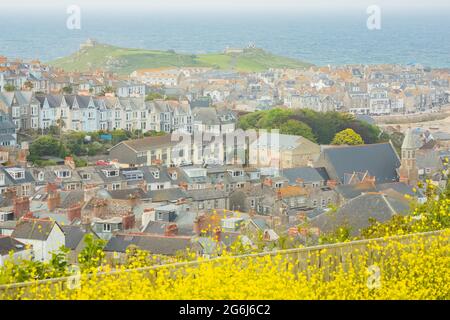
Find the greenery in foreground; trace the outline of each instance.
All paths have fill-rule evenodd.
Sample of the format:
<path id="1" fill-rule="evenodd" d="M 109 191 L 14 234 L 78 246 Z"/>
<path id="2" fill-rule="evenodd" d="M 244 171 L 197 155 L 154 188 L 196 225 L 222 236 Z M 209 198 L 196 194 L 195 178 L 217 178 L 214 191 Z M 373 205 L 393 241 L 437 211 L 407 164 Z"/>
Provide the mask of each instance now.
<path id="1" fill-rule="evenodd" d="M 353 115 L 339 112 L 318 112 L 307 109 L 282 109 L 278 108 L 267 111 L 260 111 L 251 113 L 240 117 L 238 126 L 243 129 L 264 129 L 268 130 L 275 129 L 279 129 L 281 134 L 289 134 L 302 136 L 314 142 L 321 144 L 331 144 L 336 135 L 342 131 L 348 129 L 353 130 L 359 137 L 354 135 L 350 141 L 361 138 L 364 143 L 370 144 L 388 140 L 388 137 L 377 127 L 356 119 Z M 339 135 L 336 145 L 343 141 Z M 340 134 L 345 136 L 345 133 Z"/>
<path id="2" fill-rule="evenodd" d="M 388 239 L 381 245 L 375 242 L 369 243 L 361 252 L 356 248 L 346 251 L 334 251 L 330 249 L 311 251 L 299 256 L 289 257 L 279 253 L 272 255 L 236 258 L 227 254 L 216 260 L 200 260 L 198 265 L 185 265 L 177 268 L 172 266 L 145 271 L 133 270 L 108 274 L 113 269 L 108 265 L 101 266 L 92 273 L 82 273 L 73 287 L 66 285 L 65 289 L 47 284 L 41 284 L 18 291 L 13 289 L 0 291 L 0 299 L 162 299 L 228 299 L 237 300 L 260 299 L 385 299 L 450 299 L 450 258 L 449 229 L 437 236 L 429 237 L 414 235 L 407 240 Z M 139 260 L 135 266 L 142 266 Z M 321 260 L 321 264 L 311 262 Z M 304 262 L 308 267 L 300 267 Z M 125 271 L 125 266 L 118 269 Z"/>
<path id="3" fill-rule="evenodd" d="M 125 263 L 118 265 L 108 262 L 102 249 L 105 244 L 103 240 L 95 240 L 89 235 L 86 239 L 86 246 L 78 257 L 83 279 L 81 290 L 56 292 L 49 296 L 45 285 L 32 292 L 31 298 L 79 298 L 83 299 L 160 298 L 206 299 L 210 298 L 227 299 L 265 299 L 364 298 L 394 298 L 449 299 L 450 253 L 449 237 L 450 219 L 450 188 L 437 195 L 436 188 L 429 184 L 427 188 L 428 202 L 416 206 L 409 216 L 396 216 L 384 223 L 375 222 L 368 228 L 362 231 L 359 237 L 350 239 L 342 228 L 322 239 L 322 243 L 332 243 L 419 233 L 440 230 L 447 230 L 440 237 L 426 244 L 426 238 L 420 238 L 406 243 L 395 240 L 389 240 L 386 246 L 372 245 L 371 250 L 375 252 L 369 255 L 367 250 L 355 255 L 356 261 L 350 257 L 348 267 L 343 269 L 343 264 L 336 264 L 336 252 L 324 250 L 302 258 L 306 261 L 319 258 L 330 260 L 328 267 L 326 263 L 319 268 L 314 267 L 309 269 L 309 274 L 302 271 L 296 275 L 291 272 L 295 265 L 282 260 L 280 255 L 255 258 L 250 261 L 231 258 L 236 255 L 262 252 L 262 247 L 247 247 L 237 244 L 228 251 L 221 252 L 221 262 L 206 262 L 198 268 L 190 267 L 183 268 L 184 276 L 175 270 L 176 280 L 165 276 L 167 269 L 161 269 L 156 280 L 147 274 L 136 272 L 125 273 L 114 276 L 103 276 L 99 283 L 99 272 L 131 269 L 171 262 L 200 261 L 205 260 L 189 250 L 175 257 L 163 259 L 134 247 L 128 247 Z M 49 263 L 23 260 L 14 262 L 6 261 L 4 267 L 0 269 L 0 284 L 11 283 L 68 276 L 67 250 L 62 249 L 59 253 L 55 253 Z M 383 290 L 370 290 L 366 289 L 367 269 L 357 269 L 369 263 L 381 267 Z M 278 269 L 283 262 L 287 264 L 280 271 Z M 288 287 L 284 282 L 288 280 L 292 282 Z M 275 285 L 278 290 L 267 290 Z M 326 270 L 328 278 L 324 279 L 323 274 Z M 252 286 L 256 282 L 263 286 Z M 112 290 L 119 287 L 125 290 Z M 166 294 L 158 295 L 165 290 Z"/>
<path id="4" fill-rule="evenodd" d="M 312 65 L 295 59 L 278 56 L 267 52 L 261 49 L 246 49 L 243 53 L 233 54 L 218 53 L 202 54 L 185 54 L 177 53 L 172 50 L 162 51 L 157 50 L 135 49 L 122 48 L 103 44 L 99 44 L 94 47 L 81 50 L 67 57 L 62 58 L 49 62 L 51 66 L 62 68 L 68 71 L 88 71 L 94 67 L 116 72 L 120 74 L 129 74 L 138 69 L 168 67 L 208 67 L 226 70 L 234 70 L 242 72 L 256 72 L 266 70 L 272 68 L 304 68 Z"/>
<path id="5" fill-rule="evenodd" d="M 122 141 L 130 139 L 135 139 L 143 137 L 165 135 L 163 132 L 150 131 L 143 133 L 139 130 L 131 131 L 120 130 L 89 132 L 91 133 L 76 131 L 68 132 L 60 135 L 58 127 L 51 127 L 45 135 L 41 135 L 35 134 L 35 137 L 30 145 L 28 160 L 39 166 L 54 165 L 54 161 L 50 160 L 44 160 L 41 158 L 47 156 L 63 158 L 67 156 L 73 156 L 77 166 L 86 166 L 86 162 L 79 157 L 88 156 L 106 155 L 109 148 Z M 111 135 L 111 140 L 106 140 L 102 139 L 102 135 Z M 91 137 L 88 142 L 87 137 Z"/>

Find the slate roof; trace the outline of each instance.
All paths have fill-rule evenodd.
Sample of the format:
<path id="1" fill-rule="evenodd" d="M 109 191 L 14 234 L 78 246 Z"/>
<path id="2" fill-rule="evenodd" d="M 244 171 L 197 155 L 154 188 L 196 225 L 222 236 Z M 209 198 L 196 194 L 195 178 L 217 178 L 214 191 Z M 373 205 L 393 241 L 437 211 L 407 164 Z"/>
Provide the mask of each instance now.
<path id="1" fill-rule="evenodd" d="M 290 184 L 298 184 L 296 179 L 301 179 L 305 182 L 303 183 L 308 183 L 320 181 L 325 181 L 324 177 L 320 174 L 318 169 L 310 167 L 297 167 L 295 168 L 283 169 L 281 173 L 284 177 L 288 179 Z"/>
<path id="2" fill-rule="evenodd" d="M 62 226 L 65 236 L 65 247 L 66 247 L 72 250 L 75 250 L 86 234 L 80 226 L 76 226 L 64 225 L 66 226 Z"/>
<path id="3" fill-rule="evenodd" d="M 15 141 L 16 139 L 10 134 L 0 134 L 0 142 L 6 142 Z M 2 123 L 1 121 L 0 123 Z"/>
<path id="4" fill-rule="evenodd" d="M 171 237 L 159 236 L 144 234 L 119 234 L 112 237 L 108 242 L 103 251 L 112 252 L 126 252 L 127 247 L 131 245 L 135 245 L 141 249 L 155 254 L 170 255 L 175 255 L 179 251 L 184 250 L 190 246 L 191 242 L 191 237 Z"/>
<path id="5" fill-rule="evenodd" d="M 327 171 L 330 176 L 336 176 L 340 183 L 344 183 L 346 174 L 352 174 L 355 172 L 359 172 L 363 173 L 368 171 L 371 176 L 375 176 L 377 183 L 393 182 L 398 180 L 397 168 L 400 168 L 400 160 L 394 149 L 390 143 L 380 143 L 376 144 L 355 146 L 343 146 L 324 149 L 320 159 L 326 161 L 322 164 L 326 167 Z"/>
<path id="6" fill-rule="evenodd" d="M 310 220 L 311 225 L 319 228 L 323 232 L 330 232 L 341 226 L 346 225 L 350 227 L 352 235 L 358 235 L 360 230 L 369 226 L 369 219 L 373 218 L 380 222 L 384 222 L 390 219 L 396 214 L 404 215 L 408 213 L 410 208 L 408 201 L 400 197 L 389 196 L 378 193 L 367 193 L 350 200 L 349 202 L 345 204 L 334 213 L 326 213 L 318 215 Z"/>
<path id="7" fill-rule="evenodd" d="M 220 123 L 219 118 L 217 114 L 216 109 L 212 108 L 197 108 L 193 110 L 193 115 L 194 119 L 196 122 L 200 122 L 204 125 L 219 125 Z"/>
<path id="8" fill-rule="evenodd" d="M 335 187 L 335 191 L 340 195 L 346 199 L 352 199 L 364 193 L 373 192 L 383 192 L 387 190 L 393 190 L 400 194 L 405 195 L 407 194 L 413 197 L 418 196 L 424 196 L 418 191 L 414 192 L 412 187 L 404 183 L 400 182 L 396 182 L 379 184 L 375 184 L 368 182 L 364 183 L 345 185 L 339 185 Z"/>
<path id="9" fill-rule="evenodd" d="M 169 188 L 171 189 L 167 189 L 148 191 L 147 193 L 148 197 L 152 199 L 152 202 L 160 202 L 169 201 L 171 202 L 176 201 L 182 198 L 186 198 L 188 197 L 186 193 L 183 189 L 179 188 Z"/>
<path id="10" fill-rule="evenodd" d="M 371 192 L 375 192 L 376 190 L 375 185 L 372 183 L 361 183 L 357 184 L 337 185 L 334 190 L 341 196 L 346 199 L 352 199 L 362 194 L 362 193 Z"/>
<path id="11" fill-rule="evenodd" d="M 408 129 L 404 138 L 401 149 L 415 149 L 420 148 L 421 145 L 419 141 L 417 136 L 415 135 L 413 130 L 412 129 Z"/>
<path id="12" fill-rule="evenodd" d="M 146 199 L 147 197 L 147 193 L 140 188 L 134 188 L 130 189 L 112 190 L 108 191 L 112 199 L 116 199 L 125 200 L 129 199 L 131 195 L 136 195 L 141 199 Z"/>
<path id="13" fill-rule="evenodd" d="M 146 151 L 157 148 L 174 145 L 179 143 L 175 141 L 171 141 L 171 135 L 168 134 L 163 136 L 148 137 L 140 139 L 136 139 L 123 141 L 118 144 L 118 145 L 123 144 L 127 146 L 136 152 L 141 152 Z M 110 148 L 110 150 L 116 147 L 117 145 Z"/>
<path id="14" fill-rule="evenodd" d="M 417 168 L 423 169 L 424 168 L 434 168 L 438 169 L 443 168 L 443 165 L 441 161 L 440 154 L 438 151 L 432 150 L 424 151 L 426 150 L 421 150 L 416 152 L 416 164 Z"/>
<path id="15" fill-rule="evenodd" d="M 195 218 L 192 218 L 192 215 L 183 213 L 178 214 L 176 222 L 156 221 L 149 221 L 142 231 L 143 233 L 157 235 L 164 235 L 165 233 L 166 227 L 172 224 L 176 224 L 178 231 L 177 236 L 191 236 L 194 234 L 193 229 L 193 222 Z"/>
<path id="16" fill-rule="evenodd" d="M 208 189 L 204 189 L 206 190 L 191 190 L 186 192 L 187 195 L 195 201 L 209 200 L 226 198 L 228 197 L 228 193 L 222 190 Z"/>
<path id="17" fill-rule="evenodd" d="M 15 238 L 22 239 L 38 240 L 42 241 L 46 241 L 50 233 L 55 225 L 57 225 L 55 221 L 48 220 L 34 219 L 27 219 L 19 222 L 16 227 L 11 236 Z"/>
<path id="18" fill-rule="evenodd" d="M 142 231 L 144 233 L 162 235 L 164 235 L 167 227 L 168 226 L 174 223 L 163 221 L 149 221 Z"/>
<path id="19" fill-rule="evenodd" d="M 0 234 L 0 256 L 3 256 L 8 255 L 10 251 L 16 252 L 21 251 L 26 249 L 26 245 L 23 243 L 11 237 L 7 236 L 1 236 Z"/>
<path id="20" fill-rule="evenodd" d="M 34 183 L 35 181 L 30 171 L 29 170 L 18 167 L 2 167 L 1 169 L 0 167 L 0 172 L 4 172 L 5 176 L 5 186 L 11 186 L 20 184 L 25 183 Z M 15 168 L 19 169 L 24 170 L 24 178 L 22 179 L 14 179 L 7 171 L 7 169 L 17 169 Z"/>

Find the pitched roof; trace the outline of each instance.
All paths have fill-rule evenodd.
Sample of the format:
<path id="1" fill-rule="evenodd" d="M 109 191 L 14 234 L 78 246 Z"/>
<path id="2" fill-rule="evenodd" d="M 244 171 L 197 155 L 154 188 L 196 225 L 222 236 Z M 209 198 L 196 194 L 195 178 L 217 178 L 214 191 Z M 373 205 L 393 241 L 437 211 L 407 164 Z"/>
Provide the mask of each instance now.
<path id="1" fill-rule="evenodd" d="M 65 247 L 66 247 L 72 250 L 75 250 L 76 248 L 83 239 L 86 234 L 80 226 L 76 226 L 66 225 L 67 226 L 62 226 L 65 236 Z"/>
<path id="2" fill-rule="evenodd" d="M 408 129 L 404 138 L 401 149 L 416 149 L 420 147 L 420 144 L 415 134 L 414 133 L 413 129 Z"/>
<path id="3" fill-rule="evenodd" d="M 377 183 L 393 182 L 398 180 L 397 168 L 400 168 L 400 160 L 394 149 L 390 143 L 381 143 L 377 144 L 354 146 L 343 146 L 324 149 L 322 157 L 325 161 L 325 166 L 328 173 L 332 176 L 336 176 L 340 183 L 344 183 L 345 179 L 345 175 L 357 172 L 363 173 L 367 171 L 370 176 L 375 176 Z"/>
<path id="4" fill-rule="evenodd" d="M 196 201 L 208 200 L 217 199 L 227 198 L 228 197 L 228 193 L 222 190 L 208 189 L 204 189 L 200 190 L 191 190 L 186 192 L 189 197 Z"/>
<path id="5" fill-rule="evenodd" d="M 147 151 L 156 148 L 173 145 L 179 142 L 175 141 L 171 141 L 171 135 L 170 134 L 162 136 L 148 137 L 140 139 L 129 140 L 123 141 L 118 144 L 123 144 L 127 146 L 133 150 L 137 152 Z M 111 149 L 115 148 L 117 145 L 111 148 Z"/>
<path id="6" fill-rule="evenodd" d="M 54 221 L 50 220 L 38 219 L 22 219 L 17 225 L 11 236 L 15 238 L 21 239 L 25 239 L 45 241 L 49 237 L 50 233 L 55 225 L 58 224 Z"/>
<path id="7" fill-rule="evenodd" d="M 152 202 L 175 201 L 176 201 L 183 198 L 187 198 L 188 197 L 186 193 L 183 189 L 179 188 L 170 188 L 168 189 L 156 190 L 150 191 L 147 193 L 148 197 L 152 199 Z"/>
<path id="8" fill-rule="evenodd" d="M 320 174 L 318 169 L 310 167 L 298 167 L 294 168 L 282 169 L 282 176 L 283 176 L 288 179 L 290 184 L 294 184 L 294 185 L 298 183 L 297 180 L 300 179 L 305 183 L 321 181 L 327 180 Z"/>
<path id="9" fill-rule="evenodd" d="M 175 255 L 179 251 L 185 250 L 186 248 L 190 246 L 191 241 L 191 237 L 169 237 L 156 235 L 142 234 L 117 234 L 110 239 L 104 249 L 106 252 L 120 252 L 124 253 L 130 245 L 134 245 L 143 250 L 148 251 L 154 254 L 171 255 Z"/>
<path id="10" fill-rule="evenodd" d="M 16 252 L 21 251 L 26 249 L 26 245 L 23 243 L 11 237 L 7 236 L 1 236 L 0 234 L 0 256 L 8 255 L 10 251 Z"/>
<path id="11" fill-rule="evenodd" d="M 324 213 L 311 219 L 311 225 L 318 227 L 323 232 L 330 232 L 341 226 L 346 225 L 351 228 L 351 234 L 355 235 L 359 234 L 360 230 L 365 228 L 370 225 L 369 219 L 372 218 L 380 222 L 385 222 L 397 214 L 406 215 L 409 211 L 409 202 L 405 199 L 399 196 L 388 195 L 376 192 L 371 192 L 360 195 L 346 203 L 334 213 Z"/>

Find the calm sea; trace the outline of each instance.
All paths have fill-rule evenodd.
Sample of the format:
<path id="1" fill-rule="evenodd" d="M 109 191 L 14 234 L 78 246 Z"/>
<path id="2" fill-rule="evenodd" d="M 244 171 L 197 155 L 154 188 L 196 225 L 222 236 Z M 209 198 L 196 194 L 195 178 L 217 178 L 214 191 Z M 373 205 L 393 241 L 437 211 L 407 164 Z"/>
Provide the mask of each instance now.
<path id="1" fill-rule="evenodd" d="M 81 30 L 70 30 L 66 28 L 67 13 L 63 12 L 55 13 L 37 13 L 29 12 L 25 9 L 14 12 L 0 12 L 0 55 L 5 55 L 9 57 L 36 58 L 46 61 L 67 55 L 77 50 L 80 44 L 90 37 L 101 42 L 126 47 L 157 49 L 173 49 L 179 52 L 201 53 L 222 51 L 226 47 L 242 47 L 251 43 L 274 53 L 297 58 L 320 65 L 364 63 L 420 63 L 434 67 L 450 67 L 450 16 L 448 12 L 432 13 L 394 13 L 382 15 L 381 30 L 369 31 L 366 25 L 367 13 L 363 12 L 349 14 L 328 12 L 312 14 L 293 13 L 255 14 L 230 14 L 212 13 L 184 14 L 180 12 L 154 14 L 149 12 L 120 14 L 116 13 L 88 12 L 82 14 Z"/>

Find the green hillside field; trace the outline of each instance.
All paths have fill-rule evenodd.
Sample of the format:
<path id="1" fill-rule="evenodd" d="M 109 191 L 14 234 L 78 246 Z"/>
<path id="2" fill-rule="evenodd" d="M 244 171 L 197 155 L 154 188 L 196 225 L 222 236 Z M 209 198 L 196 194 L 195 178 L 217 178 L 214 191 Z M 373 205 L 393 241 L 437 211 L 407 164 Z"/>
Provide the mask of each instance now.
<path id="1" fill-rule="evenodd" d="M 223 70 L 232 70 L 242 72 L 257 72 L 266 70 L 270 68 L 304 68 L 312 65 L 295 59 L 278 56 L 257 48 L 246 49 L 241 53 L 219 53 L 197 54 L 185 54 L 177 53 L 172 50 L 166 51 L 122 48 L 103 44 L 97 44 L 92 47 L 81 49 L 72 55 L 49 62 L 50 65 L 62 68 L 67 71 L 86 71 L 96 69 L 102 69 L 119 73 L 120 74 L 129 74 L 137 69 L 167 67 L 211 67 Z"/>

